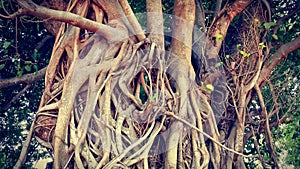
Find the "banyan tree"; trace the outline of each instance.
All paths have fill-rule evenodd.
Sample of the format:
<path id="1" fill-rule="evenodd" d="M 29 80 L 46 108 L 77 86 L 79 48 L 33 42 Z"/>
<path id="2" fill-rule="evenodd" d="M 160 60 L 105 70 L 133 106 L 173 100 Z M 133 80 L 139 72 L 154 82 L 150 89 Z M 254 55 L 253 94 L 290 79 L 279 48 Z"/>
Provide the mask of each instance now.
<path id="1" fill-rule="evenodd" d="M 204 10 L 202 1 L 186 0 L 175 0 L 172 14 L 165 14 L 162 9 L 163 3 L 159 0 L 146 0 L 145 13 L 135 14 L 127 0 L 73 0 L 69 1 L 57 0 L 43 1 L 17 0 L 19 9 L 9 17 L 32 16 L 42 19 L 47 30 L 56 37 L 50 61 L 45 74 L 45 88 L 31 129 L 35 138 L 53 154 L 54 168 L 217 168 L 245 168 L 244 158 L 256 158 L 275 167 L 278 165 L 270 132 L 270 115 L 267 111 L 261 90 L 275 67 L 290 53 L 300 47 L 300 38 L 296 37 L 272 53 L 270 44 L 266 41 L 265 36 L 269 30 L 261 28 L 261 23 L 271 23 L 271 13 L 268 1 L 238 0 L 230 1 L 221 7 L 222 1 L 217 1 L 215 11 L 210 13 Z M 263 129 L 270 161 L 264 161 L 260 154 L 253 156 L 244 154 L 244 149 L 247 139 L 254 137 L 259 131 L 257 126 Z M 242 23 L 237 34 L 230 33 L 234 41 L 228 54 L 221 54 L 230 24 L 237 16 L 241 18 L 237 21 Z M 19 167 L 25 162 L 27 142 L 15 167 Z M 256 123 L 252 116 L 259 117 L 262 123 Z M 252 107 L 255 98 L 260 108 Z"/>

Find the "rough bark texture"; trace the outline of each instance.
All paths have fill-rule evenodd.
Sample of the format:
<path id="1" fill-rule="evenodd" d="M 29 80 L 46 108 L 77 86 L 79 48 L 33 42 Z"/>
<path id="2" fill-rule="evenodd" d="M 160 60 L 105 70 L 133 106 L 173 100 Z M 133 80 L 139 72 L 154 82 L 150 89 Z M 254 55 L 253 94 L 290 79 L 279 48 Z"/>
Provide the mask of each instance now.
<path id="1" fill-rule="evenodd" d="M 193 38 L 196 10 L 203 13 L 201 5 L 192 0 L 176 0 L 174 4 L 174 14 L 172 22 L 172 40 L 169 51 L 165 51 L 161 2 L 157 0 L 147 0 L 147 32 L 143 32 L 127 0 L 111 1 L 107 0 L 73 1 L 63 7 L 56 1 L 51 1 L 52 10 L 29 1 L 17 1 L 22 8 L 15 15 L 29 14 L 56 21 L 52 23 L 59 25 L 59 29 L 53 27 L 52 32 L 57 36 L 53 49 L 51 59 L 46 71 L 44 91 L 33 129 L 39 142 L 50 149 L 54 156 L 54 168 L 198 168 L 245 168 L 243 151 L 245 144 L 244 137 L 248 111 L 247 107 L 252 97 L 251 93 L 256 90 L 262 107 L 264 106 L 259 86 L 270 74 L 272 70 L 287 54 L 300 47 L 299 37 L 278 49 L 276 53 L 269 58 L 268 53 L 259 47 L 261 31 L 252 20 L 257 19 L 265 23 L 261 6 L 254 3 L 249 7 L 253 12 L 253 16 L 248 18 L 250 24 L 241 29 L 239 37 L 244 55 L 239 52 L 232 54 L 234 59 L 222 61 L 227 70 L 215 65 L 220 61 L 219 52 L 231 21 L 251 4 L 252 0 L 237 0 L 227 5 L 218 13 L 207 32 L 204 45 L 199 44 L 197 38 Z M 191 60 L 193 44 L 198 43 L 197 50 L 201 51 L 201 57 L 206 66 L 200 76 L 195 73 Z M 276 163 L 273 147 L 269 146 L 272 161 Z M 195 23 L 203 26 L 203 16 Z M 209 85 L 215 86 L 213 91 L 207 91 Z M 262 64 L 265 59 L 273 61 L 269 64 Z M 196 83 L 196 76 L 202 77 L 200 82 Z M 266 111 L 262 118 L 269 119 Z M 271 144 L 273 140 L 269 136 L 267 141 Z M 217 13 L 221 3 L 218 0 Z M 270 136 L 269 130 L 265 135 Z M 265 127 L 269 129 L 269 123 Z"/>

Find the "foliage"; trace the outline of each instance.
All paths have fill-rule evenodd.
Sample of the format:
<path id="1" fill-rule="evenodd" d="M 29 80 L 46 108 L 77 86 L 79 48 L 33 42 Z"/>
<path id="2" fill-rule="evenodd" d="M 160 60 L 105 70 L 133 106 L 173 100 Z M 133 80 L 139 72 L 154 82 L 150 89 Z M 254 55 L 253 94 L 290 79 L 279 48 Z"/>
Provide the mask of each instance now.
<path id="1" fill-rule="evenodd" d="M 287 121 L 291 120 L 293 121 L 286 124 L 283 124 L 282 129 L 282 136 L 279 141 L 280 141 L 279 150 L 281 149 L 287 150 L 286 162 L 298 168 L 300 167 L 300 134 L 299 136 L 300 130 L 299 123 L 300 119 L 299 114 L 299 110 L 296 110 L 292 115 L 291 117 L 286 119 Z M 298 101 L 299 103 L 299 99 L 298 97 Z"/>
<path id="2" fill-rule="evenodd" d="M 291 55 L 295 57 L 291 57 L 281 64 L 278 67 L 273 73 L 274 77 L 278 77 L 273 79 L 274 84 L 276 84 L 276 88 L 281 89 L 283 88 L 283 91 L 279 94 L 281 95 L 280 99 L 277 99 L 277 104 L 283 107 L 279 113 L 280 116 L 285 116 L 284 120 L 280 124 L 279 126 L 274 128 L 273 131 L 274 137 L 277 143 L 277 147 L 278 155 L 284 152 L 282 151 L 287 151 L 287 155 L 285 158 L 286 162 L 298 168 L 300 167 L 299 158 L 300 160 L 300 134 L 299 136 L 300 128 L 299 124 L 300 120 L 300 105 L 299 82 L 300 84 L 299 73 L 300 69 L 299 64 L 299 58 L 298 51 L 294 52 Z M 272 97 L 267 95 L 266 91 L 266 97 Z M 286 79 L 288 79 L 288 83 L 287 85 Z M 271 108 L 271 104 L 267 107 Z"/>
<path id="3" fill-rule="evenodd" d="M 281 160 L 281 165 L 293 164 L 295 168 L 299 168 L 299 114 L 299 72 L 299 68 L 300 61 L 299 54 L 300 50 L 299 49 L 291 53 L 289 57 L 281 62 L 272 72 L 270 80 L 264 83 L 264 87 L 262 89 L 263 96 L 266 103 L 267 112 L 274 115 L 274 111 L 278 111 L 277 118 L 273 116 L 270 118 L 271 130 L 277 158 Z M 283 5 L 281 1 L 273 1 L 273 11 L 279 11 L 274 13 L 272 22 L 268 22 L 258 23 L 259 28 L 267 31 L 266 38 L 266 42 L 259 43 L 258 47 L 265 50 L 267 49 L 267 44 L 272 44 L 271 55 L 283 44 L 298 36 L 300 31 L 299 26 L 300 15 L 294 15 L 291 19 L 278 22 L 278 18 L 283 17 L 285 12 L 292 12 L 287 9 L 278 9 L 277 6 Z M 241 14 L 240 16 L 235 18 L 230 26 L 227 34 L 225 47 L 226 47 L 224 60 L 232 59 L 237 49 L 240 55 L 247 57 L 251 54 L 244 51 L 237 35 L 244 27 L 242 20 L 244 19 Z M 259 127 L 254 127 L 255 132 L 257 130 L 262 133 L 255 137 L 259 147 L 259 153 L 263 156 L 266 163 L 270 160 L 270 156 L 268 154 L 268 148 L 265 142 L 265 136 L 260 124 Z M 244 151 L 247 154 L 254 154 L 259 155 L 254 145 L 254 137 L 247 140 Z M 247 159 L 246 164 L 248 168 L 256 168 L 261 166 L 261 162 L 257 163 L 260 160 L 251 159 Z M 250 111 L 256 107 L 261 111 L 258 99 L 254 98 L 249 108 Z M 256 122 L 261 123 L 260 116 L 255 116 L 251 118 Z M 245 133 L 251 134 L 251 127 L 249 126 L 245 129 Z M 286 150 L 288 152 L 286 158 L 284 154 Z M 283 119 L 279 121 L 278 117 Z"/>
<path id="4" fill-rule="evenodd" d="M 51 51 L 53 38 L 48 40 L 44 44 L 39 43 L 46 37 L 50 36 L 44 28 L 42 22 L 34 22 L 26 20 L 16 19 L 12 20 L 6 19 L 0 17 L 0 23 L 1 27 L 0 32 L 0 79 L 7 79 L 15 77 L 19 77 L 25 74 L 37 72 L 38 70 L 43 68 L 47 65 Z M 0 168 L 12 168 L 15 164 L 18 158 L 24 141 L 26 137 L 35 113 L 39 105 L 41 93 L 44 87 L 43 80 L 41 80 L 33 84 L 17 98 L 14 98 L 28 85 L 24 83 L 13 85 L 13 86 L 0 89 Z M 38 156 L 39 152 L 35 149 L 38 145 L 36 141 L 32 141 L 29 153 L 28 167 L 32 168 L 32 163 Z M 1 13 L 4 13 L 3 8 L 1 8 Z"/>

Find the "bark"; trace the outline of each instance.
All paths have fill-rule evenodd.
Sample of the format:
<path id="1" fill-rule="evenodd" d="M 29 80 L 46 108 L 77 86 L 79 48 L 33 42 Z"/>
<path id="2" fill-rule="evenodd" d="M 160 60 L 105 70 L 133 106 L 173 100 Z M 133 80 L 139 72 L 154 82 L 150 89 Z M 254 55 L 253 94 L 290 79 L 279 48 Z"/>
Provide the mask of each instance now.
<path id="1" fill-rule="evenodd" d="M 22 83 L 31 84 L 43 78 L 44 78 L 46 72 L 46 68 L 43 68 L 36 73 L 32 73 L 28 74 L 18 77 L 11 78 L 7 79 L 2 79 L 0 82 L 0 89 L 3 88 L 11 86 Z"/>
<path id="2" fill-rule="evenodd" d="M 262 85 L 266 79 L 270 79 L 269 78 L 273 69 L 284 59 L 292 52 L 300 48 L 300 38 L 298 35 L 298 37 L 291 41 L 281 46 L 275 53 L 271 55 L 272 56 L 265 61 L 266 64 L 262 67 L 261 74 L 261 75 L 258 80 L 258 84 Z"/>
<path id="3" fill-rule="evenodd" d="M 23 14 L 28 14 L 47 19 L 51 18 L 51 19 L 69 23 L 72 25 L 80 27 L 89 31 L 98 33 L 99 34 L 110 41 L 119 41 L 126 38 L 127 36 L 127 32 L 125 32 L 121 29 L 113 28 L 109 26 L 90 20 L 70 12 L 67 12 L 55 10 L 50 9 L 36 4 L 31 1 L 18 1 L 18 2 L 22 8 L 23 6 L 22 13 Z M 115 36 L 117 34 L 120 36 Z"/>
<path id="4" fill-rule="evenodd" d="M 147 27 L 149 34 L 148 38 L 155 43 L 162 49 L 164 48 L 164 27 L 162 9 L 162 5 L 161 0 L 148 0 L 146 1 L 147 9 Z"/>
<path id="5" fill-rule="evenodd" d="M 172 38 L 170 55 L 171 59 L 172 67 L 170 71 L 172 76 L 174 77 L 177 83 L 177 88 L 181 96 L 180 101 L 180 108 L 178 113 L 185 119 L 187 117 L 187 107 L 186 103 L 188 99 L 188 92 L 190 85 L 190 81 L 195 79 L 195 75 L 191 63 L 192 37 L 193 28 L 195 17 L 195 4 L 193 0 L 176 0 L 174 6 L 174 17 L 172 21 Z M 177 121 L 172 124 L 168 143 L 167 147 L 168 151 L 166 155 L 166 159 L 165 168 L 175 168 L 178 166 L 177 162 L 178 158 L 177 156 L 179 140 L 183 133 L 183 124 Z"/>
<path id="6" fill-rule="evenodd" d="M 140 25 L 137 20 L 137 19 L 134 14 L 128 2 L 126 1 L 128 0 L 119 0 L 120 5 L 121 5 L 126 17 L 131 25 L 133 30 L 133 34 L 137 36 L 138 40 L 141 41 L 145 40 L 146 37 Z"/>
<path id="7" fill-rule="evenodd" d="M 175 1 L 174 8 L 174 15 L 175 17 L 172 22 L 172 29 L 173 27 L 172 36 L 171 48 L 170 52 L 180 59 L 180 60 L 177 61 L 179 65 L 183 65 L 187 64 L 189 67 L 188 66 L 189 71 L 188 72 L 192 74 L 188 75 L 193 79 L 195 79 L 195 77 L 193 69 L 191 62 L 192 44 L 192 36 L 193 28 L 195 17 L 195 6 L 194 2 L 187 1 L 187 2 L 178 0 L 180 1 Z M 179 49 L 176 47 L 180 47 Z M 179 62 L 184 62 L 182 63 Z"/>
<path id="8" fill-rule="evenodd" d="M 123 168 L 128 167 L 147 168 L 151 166 L 155 168 L 207 168 L 212 166 L 216 168 L 245 168 L 243 157 L 245 127 L 247 108 L 251 100 L 251 92 L 257 83 L 261 84 L 265 78 L 269 77 L 275 66 L 292 51 L 299 48 L 300 37 L 284 45 L 263 65 L 263 59 L 262 50 L 258 50 L 257 34 L 253 34 L 249 51 L 254 51 L 249 63 L 245 61 L 245 57 L 241 57 L 237 53 L 237 59 L 241 64 L 237 69 L 234 62 L 227 66 L 232 69 L 230 73 L 236 86 L 234 92 L 230 89 L 232 109 L 231 113 L 234 125 L 227 128 L 226 133 L 219 134 L 217 124 L 215 107 L 208 104 L 218 92 L 226 99 L 219 102 L 227 102 L 227 89 L 221 88 L 223 69 L 215 69 L 215 64 L 218 60 L 218 55 L 229 25 L 235 17 L 250 4 L 252 0 L 237 0 L 225 6 L 214 20 L 207 33 L 204 59 L 210 64 L 208 69 L 210 74 L 202 80 L 207 84 L 213 84 L 216 90 L 212 92 L 207 92 L 196 84 L 195 73 L 191 60 L 193 37 L 193 30 L 195 22 L 196 5 L 194 0 L 176 0 L 174 6 L 174 16 L 172 22 L 172 40 L 169 52 L 166 56 L 164 50 L 162 6 L 161 2 L 156 0 L 147 0 L 147 27 L 149 34 L 148 38 L 142 30 L 127 1 L 123 0 L 116 1 L 100 0 L 93 1 L 75 1 L 63 11 L 48 9 L 29 1 L 19 1 L 21 9 L 13 16 L 27 14 L 63 22 L 57 34 L 50 62 L 46 72 L 45 88 L 35 123 L 35 132 L 40 141 L 47 144 L 49 149 L 53 147 L 54 159 L 54 168 Z M 199 16 L 199 24 L 204 27 L 204 16 Z M 203 10 L 198 2 L 198 11 L 203 14 Z M 164 152 L 158 152 L 159 147 L 164 147 Z M 205 137 L 211 140 L 208 147 Z M 258 95 L 262 104 L 262 95 Z M 269 144 L 273 141 L 268 137 Z M 221 138 L 226 144 L 220 143 Z"/>

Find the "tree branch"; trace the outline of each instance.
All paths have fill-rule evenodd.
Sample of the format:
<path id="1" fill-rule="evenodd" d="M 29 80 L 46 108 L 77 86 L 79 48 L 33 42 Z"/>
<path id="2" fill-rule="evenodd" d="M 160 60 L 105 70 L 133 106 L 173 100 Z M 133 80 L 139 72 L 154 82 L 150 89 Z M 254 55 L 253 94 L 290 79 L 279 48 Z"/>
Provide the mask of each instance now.
<path id="1" fill-rule="evenodd" d="M 127 0 L 119 0 L 119 2 L 123 10 L 123 11 L 129 22 L 133 28 L 134 32 L 137 37 L 139 41 L 143 41 L 146 38 L 141 26 L 138 21 L 131 8 Z"/>
<path id="2" fill-rule="evenodd" d="M 14 167 L 14 169 L 18 169 L 22 167 L 26 161 L 26 159 L 27 155 L 31 140 L 33 135 L 34 126 L 35 118 L 32 123 L 28 134 L 24 143 L 23 142 L 23 146 L 19 157 L 17 162 Z"/>
<path id="3" fill-rule="evenodd" d="M 264 118 L 265 122 L 264 121 L 265 127 L 264 125 L 265 137 L 269 153 L 271 154 L 271 158 L 272 160 L 275 164 L 276 168 L 279 168 L 277 160 L 274 152 L 274 148 L 272 144 L 273 144 L 270 128 L 269 119 L 270 118 L 267 111 L 263 96 L 259 87 L 259 85 L 255 84 L 255 90 L 256 90 L 260 105 L 262 109 L 262 117 Z"/>
<path id="4" fill-rule="evenodd" d="M 55 20 L 69 23 L 70 24 L 92 32 L 94 32 L 102 36 L 108 40 L 111 41 L 116 41 L 124 39 L 129 37 L 128 36 L 127 31 L 121 30 L 123 29 L 114 28 L 85 18 L 70 12 L 55 10 L 51 9 L 38 5 L 33 2 L 29 0 L 20 0 L 18 1 L 19 5 L 23 8 L 22 14 L 27 14 L 32 15 L 43 18 Z"/>
<path id="5" fill-rule="evenodd" d="M 43 78 L 45 74 L 46 70 L 46 68 L 43 68 L 37 72 L 29 74 L 24 75 L 20 77 L 17 77 L 5 79 L 1 79 L 0 84 L 0 89 L 6 87 L 7 87 L 21 83 L 25 83 L 29 85 Z M 39 51 L 45 44 L 48 40 L 52 38 L 52 36 L 48 35 L 47 36 L 43 38 L 39 43 L 38 41 L 36 48 L 35 46 L 35 50 Z"/>
<path id="6" fill-rule="evenodd" d="M 216 3 L 216 5 L 214 13 L 214 16 L 215 18 L 220 11 L 222 3 L 222 0 L 217 0 Z"/>
<path id="7" fill-rule="evenodd" d="M 213 22 L 210 27 L 207 34 L 208 39 L 208 43 L 206 49 L 206 53 L 208 58 L 217 58 L 218 56 L 219 51 L 221 47 L 222 42 L 225 38 L 227 31 L 228 28 L 231 22 L 234 18 L 236 16 L 248 6 L 252 1 L 253 0 L 237 0 L 232 4 L 227 4 L 218 15 Z M 221 39 L 217 38 L 221 36 Z"/>
<path id="8" fill-rule="evenodd" d="M 259 77 L 258 84 L 260 84 L 261 85 L 265 80 L 269 78 L 270 75 L 272 70 L 285 58 L 292 52 L 300 48 L 300 36 L 299 36 L 293 40 L 292 41 L 285 44 L 280 47 L 269 59 L 265 61 L 266 64 L 264 65 L 262 69 L 260 79 Z"/>
<path id="9" fill-rule="evenodd" d="M 16 77 L 8 79 L 4 79 L 0 81 L 0 89 L 6 87 L 7 87 L 21 83 L 23 83 L 30 84 L 35 82 L 43 78 L 46 72 L 46 67 L 40 70 L 36 73 L 32 73 L 24 75 L 20 77 Z"/>
<path id="10" fill-rule="evenodd" d="M 31 87 L 31 84 L 27 84 L 20 92 L 17 93 L 19 94 L 17 94 L 3 107 L 2 111 L 6 111 L 11 105 L 13 102 L 14 102 L 24 93 Z"/>

